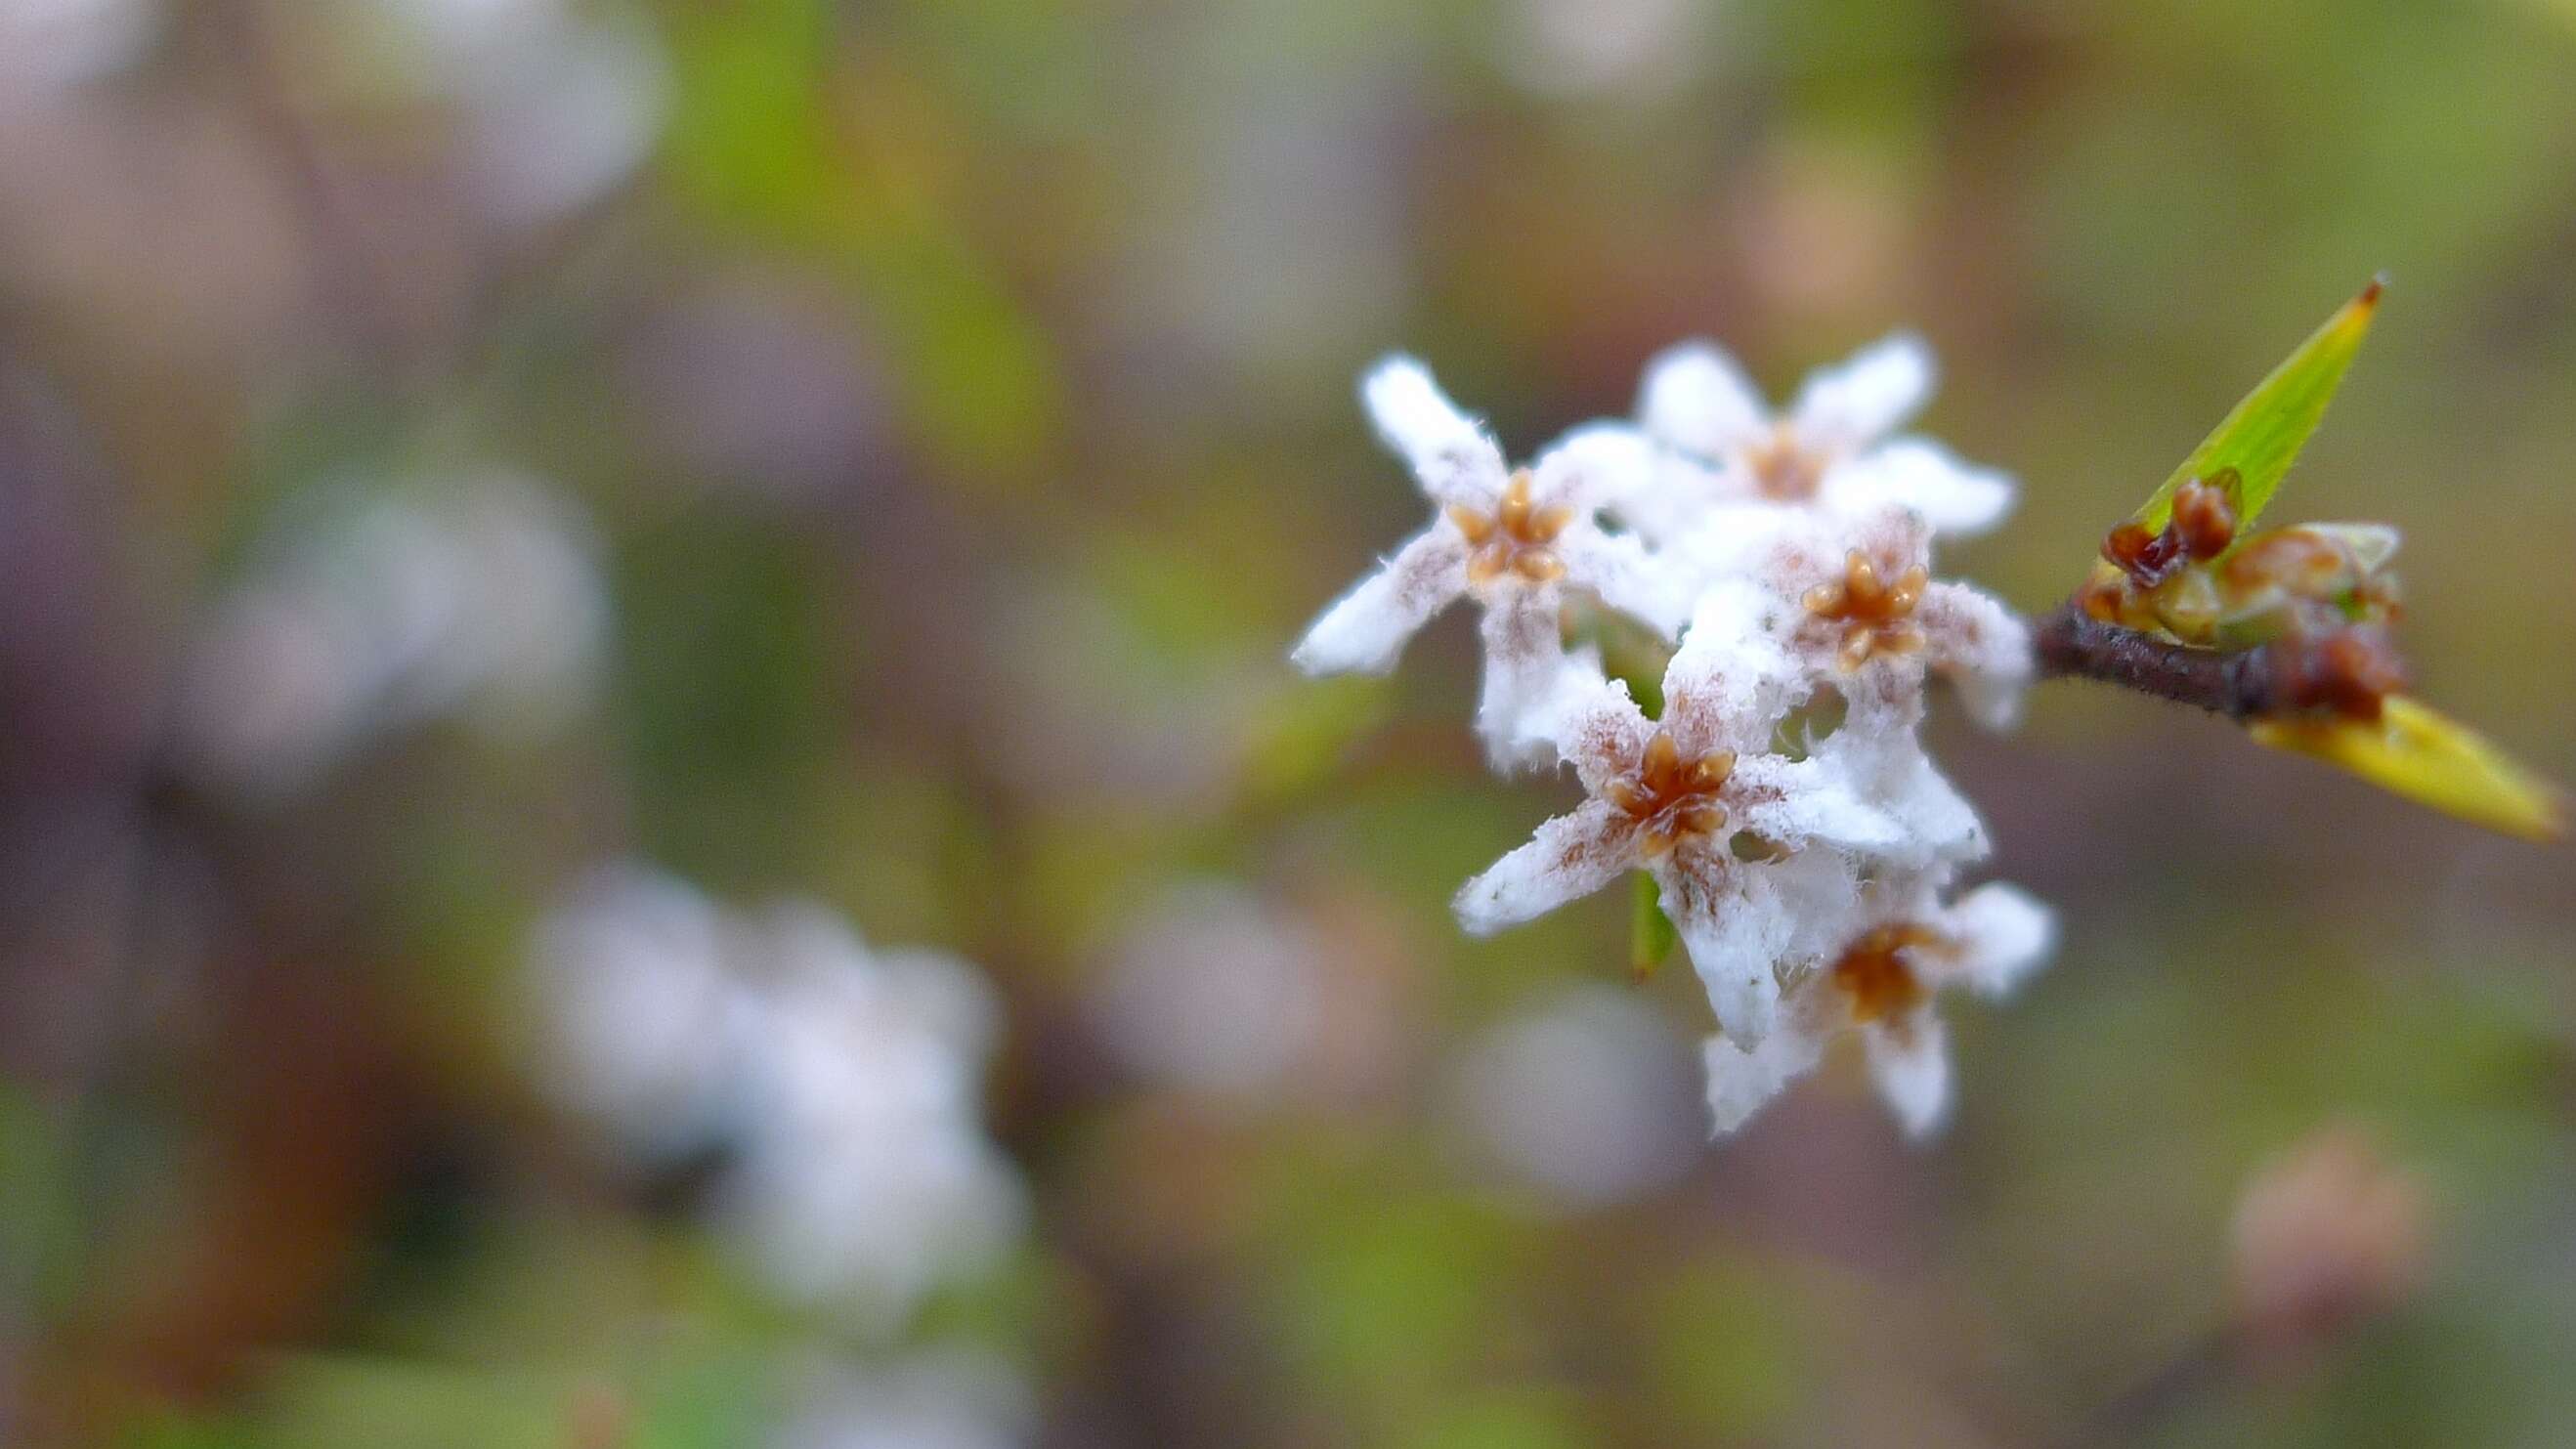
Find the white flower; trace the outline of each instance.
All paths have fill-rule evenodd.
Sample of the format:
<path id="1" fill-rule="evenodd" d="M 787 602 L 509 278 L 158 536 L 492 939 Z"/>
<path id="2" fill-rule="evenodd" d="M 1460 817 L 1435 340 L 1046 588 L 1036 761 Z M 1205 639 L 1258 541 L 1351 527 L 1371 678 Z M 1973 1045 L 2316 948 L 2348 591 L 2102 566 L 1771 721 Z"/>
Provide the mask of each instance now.
<path id="1" fill-rule="evenodd" d="M 1898 334 L 1864 349 L 1841 364 L 1812 373 L 1786 413 L 1774 416 L 1733 359 L 1709 342 L 1692 342 L 1669 349 L 1650 362 L 1641 391 L 1639 424 L 1654 442 L 1716 465 L 1715 473 L 1667 472 L 1656 483 L 1664 496 L 1614 500 L 1612 511 L 1655 543 L 1669 539 L 1676 520 L 1687 521 L 1702 506 L 1733 500 L 1804 506 L 1833 514 L 1863 513 L 1893 502 L 1914 510 L 1942 535 L 1967 536 L 1993 528 L 2011 507 L 2014 488 L 2009 476 L 1967 464 L 1938 444 L 1917 436 L 1890 437 L 1932 393 L 1935 369 L 1928 347 L 1911 334 Z"/>
<path id="2" fill-rule="evenodd" d="M 1946 870 L 1875 879 L 1865 888 L 1856 923 L 1828 964 L 1796 981 L 1781 1004 L 1779 1030 L 1751 1048 L 1724 1036 L 1710 1038 L 1704 1049 L 1709 1104 L 1715 1132 L 1732 1132 L 1789 1083 L 1812 1069 L 1834 1037 L 1858 1031 L 1873 1083 L 1910 1135 L 1920 1137 L 1937 1128 L 1947 1108 L 1950 1076 L 1944 1028 L 1932 1004 L 1942 987 L 1959 983 L 1990 997 L 2002 996 L 2045 959 L 2055 931 L 2050 911 L 2013 886 L 1988 883 L 1946 906 L 1939 899 Z"/>
<path id="3" fill-rule="evenodd" d="M 728 968 L 726 924 L 718 907 L 684 881 L 639 864 L 621 861 L 594 871 L 546 914 L 535 932 L 530 964 L 542 1044 L 535 1057 L 544 1070 L 544 1084 L 569 1107 L 601 1121 L 648 1156 L 696 1147 L 721 1125 L 754 1036 L 749 994 Z"/>
<path id="4" fill-rule="evenodd" d="M 751 1131 L 725 1193 L 738 1239 L 782 1291 L 803 1299 L 834 1302 L 881 1328 L 897 1327 L 937 1285 L 981 1268 L 1016 1240 L 1026 1211 L 1019 1179 L 980 1126 L 980 1075 L 998 1020 L 988 987 L 962 962 L 928 951 L 872 952 L 835 916 L 814 906 L 784 906 L 769 912 L 755 936 L 771 976 L 763 995 L 768 1027 L 751 1087 Z"/>
<path id="5" fill-rule="evenodd" d="M 1387 671 L 1418 628 L 1458 598 L 1473 597 L 1481 606 L 1486 673 L 1477 726 L 1498 765 L 1545 763 L 1545 743 L 1530 737 L 1531 713 L 1546 696 L 1561 662 L 1560 613 L 1565 585 L 1584 587 L 1671 637 L 1684 606 L 1634 537 L 1604 533 L 1594 514 L 1605 497 L 1630 489 L 1654 466 L 1653 450 L 1634 429 L 1604 425 L 1573 432 L 1526 469 L 1512 470 L 1491 434 L 1444 397 L 1421 364 L 1401 356 L 1379 364 L 1362 384 L 1365 405 L 1387 445 L 1405 459 L 1436 511 L 1430 524 L 1317 620 L 1291 656 L 1308 673 Z"/>
<path id="6" fill-rule="evenodd" d="M 1778 998 L 1778 969 L 1812 959 L 1839 943 L 1829 935 L 1849 915 L 1857 885 L 1849 853 L 1885 851 L 1905 845 L 1899 825 L 1857 795 L 1832 760 L 1794 761 L 1770 751 L 1771 737 L 1796 684 L 1785 657 L 1770 636 L 1750 623 L 1759 602 L 1745 585 L 1713 588 L 1665 674 L 1663 715 L 1648 721 L 1623 686 L 1569 663 L 1548 714 L 1550 734 L 1590 795 L 1576 810 L 1542 824 L 1534 839 L 1464 886 L 1453 905 L 1464 928 L 1479 935 L 1526 920 L 1604 887 L 1632 868 L 1649 870 L 1728 1035 L 1750 1045 L 1769 1032 Z"/>
<path id="7" fill-rule="evenodd" d="M 1951 681 L 1971 715 L 1992 728 L 2010 724 L 2034 669 L 2027 627 L 2003 604 L 1970 586 L 1929 577 L 1931 528 L 1918 513 L 1884 504 L 1868 513 L 1803 516 L 1795 525 L 1767 529 L 1748 569 L 1779 602 L 1770 617 L 1797 669 L 1809 680 L 1839 689 L 1864 721 L 1890 733 L 1911 733 L 1921 722 L 1920 694 L 1927 671 Z M 1737 549 L 1729 540 L 1710 547 Z"/>

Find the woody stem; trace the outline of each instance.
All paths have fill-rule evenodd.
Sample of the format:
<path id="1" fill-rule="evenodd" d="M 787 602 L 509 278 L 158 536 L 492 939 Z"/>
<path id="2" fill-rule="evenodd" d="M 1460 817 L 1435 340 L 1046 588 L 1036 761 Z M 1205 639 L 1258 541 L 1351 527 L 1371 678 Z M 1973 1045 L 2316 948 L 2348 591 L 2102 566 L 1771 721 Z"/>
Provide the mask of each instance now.
<path id="1" fill-rule="evenodd" d="M 2093 619 L 2068 602 L 2035 621 L 2033 635 L 2040 678 L 2091 679 L 2244 721 L 2277 711 L 2278 691 L 2269 647 L 2224 653 L 2182 645 Z"/>

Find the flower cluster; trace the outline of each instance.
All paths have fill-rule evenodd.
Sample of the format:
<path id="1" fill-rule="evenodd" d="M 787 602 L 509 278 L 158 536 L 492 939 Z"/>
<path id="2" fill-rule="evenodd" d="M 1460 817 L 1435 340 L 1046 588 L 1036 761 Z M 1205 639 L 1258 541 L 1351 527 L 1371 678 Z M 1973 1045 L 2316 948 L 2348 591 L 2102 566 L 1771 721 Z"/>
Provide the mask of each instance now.
<path id="1" fill-rule="evenodd" d="M 1421 625 L 1462 596 L 1480 606 L 1485 678 L 1476 727 L 1497 770 L 1571 766 L 1587 797 L 1459 891 L 1454 909 L 1477 935 L 1525 921 L 1643 870 L 1707 991 L 1722 1033 L 1705 1051 L 1716 1128 L 1729 1131 L 1848 1031 L 1861 1037 L 1875 1081 L 1912 1132 L 1934 1127 L 1947 1100 L 1947 1057 L 1929 996 L 1953 980 L 1997 992 L 2045 956 L 2052 927 L 2046 910 L 2006 885 L 1954 896 L 1955 877 L 1989 849 L 1981 821 L 1921 750 L 1927 683 L 1940 677 L 1981 723 L 2008 725 L 2033 669 L 2029 633 L 2016 615 L 1977 589 L 1931 577 L 1933 540 L 1991 529 L 2011 507 L 2013 483 L 1899 429 L 1928 396 L 1934 368 L 1921 342 L 1899 335 L 1813 376 L 1787 411 L 1774 415 L 1727 356 L 1705 343 L 1674 348 L 1649 365 L 1636 420 L 1587 423 L 1517 470 L 1485 427 L 1450 403 L 1418 362 L 1392 358 L 1369 373 L 1361 390 L 1370 417 L 1434 506 L 1428 526 L 1317 620 L 1292 657 L 1309 672 L 1386 671 Z M 1652 713 L 1589 643 L 1568 640 L 1577 597 L 1631 619 L 1668 649 Z"/>
<path id="2" fill-rule="evenodd" d="M 724 1163 L 715 1204 L 739 1249 L 786 1296 L 836 1308 L 848 1322 L 891 1337 L 938 1288 L 981 1272 L 1018 1241 L 1026 1213 L 1021 1181 L 982 1126 L 980 1077 L 998 1028 L 998 1003 L 969 964 L 928 950 L 870 950 L 837 915 L 809 903 L 785 903 L 748 916 L 723 908 L 681 880 L 635 864 L 599 869 L 553 908 L 538 928 L 531 957 L 543 1040 L 535 1044 L 554 1095 L 649 1158 L 719 1151 Z"/>

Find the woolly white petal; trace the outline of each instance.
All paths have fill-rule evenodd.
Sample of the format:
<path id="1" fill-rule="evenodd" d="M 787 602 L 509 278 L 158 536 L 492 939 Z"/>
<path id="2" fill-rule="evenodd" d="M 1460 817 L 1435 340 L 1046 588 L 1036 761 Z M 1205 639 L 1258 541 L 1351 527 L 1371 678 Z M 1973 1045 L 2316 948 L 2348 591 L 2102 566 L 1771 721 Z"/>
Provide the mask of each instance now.
<path id="1" fill-rule="evenodd" d="M 1703 1047 L 1707 1099 L 1714 1136 L 1732 1133 L 1788 1085 L 1812 1070 L 1822 1055 L 1823 1037 L 1791 1025 L 1769 1035 L 1748 1051 L 1723 1035 L 1709 1037 Z"/>
<path id="2" fill-rule="evenodd" d="M 1704 577 L 1721 578 L 1754 574 L 1765 570 L 1771 557 L 1792 540 L 1808 533 L 1814 525 L 1806 511 L 1767 502 L 1723 499 L 1701 508 L 1692 527 L 1674 543 L 1674 551 Z"/>
<path id="3" fill-rule="evenodd" d="M 1635 863 L 1635 831 L 1627 816 L 1605 801 L 1591 800 L 1565 815 L 1544 822 L 1529 841 L 1465 884 L 1452 902 L 1459 923 L 1471 934 L 1484 935 L 1528 920 L 1605 887 Z"/>
<path id="4" fill-rule="evenodd" d="M 1634 535 L 1607 535 L 1587 522 L 1577 521 L 1556 539 L 1553 548 L 1566 567 L 1566 580 L 1592 590 L 1608 605 L 1645 623 L 1668 641 L 1676 636 L 1688 613 L 1689 579 L 1669 561 L 1650 554 Z"/>
<path id="5" fill-rule="evenodd" d="M 1895 822 L 1904 840 L 1903 859 L 1920 864 L 1953 864 L 1981 859 L 1990 851 L 1989 839 L 1974 808 L 1933 765 L 1909 727 L 1902 732 L 1875 735 L 1847 719 L 1845 728 L 1826 742 L 1817 757 L 1847 777 L 1855 791 Z"/>
<path id="6" fill-rule="evenodd" d="M 1755 834 L 1790 847 L 1821 844 L 1848 851 L 1881 851 L 1912 843 L 1898 822 L 1863 798 L 1840 762 L 1821 756 L 1798 762 L 1771 755 L 1748 755 L 1737 760 L 1732 785 L 1758 797 L 1738 810 L 1737 823 Z"/>
<path id="7" fill-rule="evenodd" d="M 1920 1009 L 1886 1023 L 1872 1023 L 1862 1029 L 1865 1057 L 1875 1086 L 1909 1136 L 1920 1139 L 1937 1130 L 1946 1114 L 1950 1095 L 1950 1071 L 1945 1028 L 1936 1014 Z"/>
<path id="8" fill-rule="evenodd" d="M 1789 951 L 1797 932 L 1796 914 L 1761 870 L 1725 862 L 1705 849 L 1677 851 L 1652 865 L 1661 903 L 1689 954 L 1722 1029 L 1736 1042 L 1752 1047 L 1769 1034 L 1776 1020 L 1779 994 L 1776 965 Z"/>
<path id="9" fill-rule="evenodd" d="M 1660 450 L 1651 470 L 1623 491 L 1603 500 L 1607 514 L 1649 543 L 1662 549 L 1680 542 L 1705 523 L 1711 515 L 1737 493 L 1732 477 L 1714 466 L 1677 451 Z"/>
<path id="10" fill-rule="evenodd" d="M 1866 347 L 1842 363 L 1816 371 L 1806 380 L 1791 411 L 1793 429 L 1802 443 L 1855 449 L 1879 440 L 1914 414 L 1929 399 L 1935 380 L 1935 363 L 1929 348 L 1914 334 L 1900 333 Z"/>
<path id="11" fill-rule="evenodd" d="M 1648 365 L 1641 390 L 1639 418 L 1646 431 L 1658 441 L 1706 457 L 1715 457 L 1757 435 L 1769 426 L 1768 407 L 1731 356 L 1708 341 L 1682 343 L 1659 354 Z"/>
<path id="12" fill-rule="evenodd" d="M 1411 541 L 1321 615 L 1291 654 L 1292 662 L 1312 675 L 1349 671 L 1384 673 L 1393 667 L 1404 645 L 1422 625 L 1465 591 L 1467 550 L 1455 527 L 1437 520 L 1431 528 Z"/>
<path id="13" fill-rule="evenodd" d="M 1962 538 L 1986 532 L 2002 521 L 2013 505 L 2016 488 L 2009 474 L 1968 464 L 1945 448 L 1925 438 L 1895 439 L 1829 470 L 1821 485 L 1820 499 L 1829 510 L 1851 513 L 1894 503 L 1920 515 L 1936 533 Z"/>
<path id="14" fill-rule="evenodd" d="M 1538 713 L 1538 729 L 1566 762 L 1571 763 L 1587 791 L 1597 793 L 1610 778 L 1625 771 L 1634 761 L 1651 727 L 1631 698 L 1625 682 L 1603 676 L 1597 651 L 1588 647 L 1568 656 Z"/>
<path id="15" fill-rule="evenodd" d="M 1668 665 L 1663 682 L 1666 721 L 1680 742 L 1697 752 L 1723 748 L 1745 752 L 1764 748 L 1796 685 L 1796 669 L 1778 638 L 1784 607 L 1776 597 L 1747 580 L 1731 579 L 1715 582 L 1703 592 L 1680 647 Z"/>
<path id="16" fill-rule="evenodd" d="M 1409 464 L 1424 491 L 1436 501 L 1488 508 L 1505 485 L 1508 469 L 1498 444 L 1476 420 L 1463 413 L 1440 391 L 1427 369 L 1411 357 L 1395 356 L 1382 361 L 1363 378 L 1363 402 L 1383 441 Z"/>
<path id="17" fill-rule="evenodd" d="M 1925 635 L 1932 667 L 1952 681 L 1972 718 L 1991 729 L 2007 728 L 2017 719 L 2021 698 L 2036 669 L 2027 625 L 1999 601 L 1965 585 L 1937 582 L 1928 588 L 1917 610 L 1917 620 Z"/>
<path id="18" fill-rule="evenodd" d="M 1961 945 L 1955 968 L 1959 976 L 1980 993 L 1995 997 L 2006 993 L 2046 961 L 2055 940 L 2055 917 L 2048 907 L 2014 886 L 1999 882 L 1986 884 L 1957 901 L 1947 914 L 1948 933 Z"/>
<path id="19" fill-rule="evenodd" d="M 1565 662 L 1560 633 L 1559 590 L 1553 585 L 1502 588 L 1488 603 L 1479 624 L 1486 659 L 1476 727 L 1496 768 L 1507 770 L 1545 766 L 1555 758 L 1543 714 L 1560 684 Z"/>
<path id="20" fill-rule="evenodd" d="M 1544 451 L 1532 466 L 1532 502 L 1541 507 L 1569 507 L 1585 513 L 1611 498 L 1631 494 L 1653 483 L 1658 465 L 1658 450 L 1637 428 L 1617 423 L 1594 423 L 1575 429 Z"/>

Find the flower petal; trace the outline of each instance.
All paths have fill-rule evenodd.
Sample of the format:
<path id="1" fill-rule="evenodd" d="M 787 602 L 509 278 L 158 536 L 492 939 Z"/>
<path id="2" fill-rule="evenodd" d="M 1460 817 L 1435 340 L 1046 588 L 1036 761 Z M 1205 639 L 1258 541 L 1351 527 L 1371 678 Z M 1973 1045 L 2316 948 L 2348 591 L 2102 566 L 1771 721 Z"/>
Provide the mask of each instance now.
<path id="1" fill-rule="evenodd" d="M 1432 527 L 1412 540 L 1321 615 L 1292 652 L 1291 661 L 1311 675 L 1349 671 L 1384 673 L 1391 669 L 1411 636 L 1428 620 L 1466 591 L 1466 547 L 1454 527 L 1436 519 Z"/>
<path id="2" fill-rule="evenodd" d="M 1850 852 L 1884 852 L 1916 844 L 1899 823 L 1863 796 L 1845 759 L 1824 753 L 1799 762 L 1772 755 L 1746 755 L 1736 761 L 1731 793 L 1745 797 L 1736 814 L 1743 829 L 1792 849 L 1815 843 Z"/>
<path id="3" fill-rule="evenodd" d="M 2004 882 L 1986 884 L 1955 902 L 1947 914 L 1947 933 L 1960 944 L 1960 953 L 1953 967 L 1958 977 L 1983 995 L 2002 996 L 2044 963 L 2055 942 L 2055 919 L 2049 908 L 2021 890 Z"/>
<path id="4" fill-rule="evenodd" d="M 1935 363 L 1929 348 L 1915 335 L 1901 332 L 1866 347 L 1842 363 L 1816 371 L 1805 382 L 1791 410 L 1792 427 L 1802 442 L 1850 450 L 1872 444 L 1911 417 L 1929 399 L 1935 380 Z"/>
<path id="5" fill-rule="evenodd" d="M 1722 1029 L 1730 1039 L 1749 1048 L 1759 1044 L 1776 1023 L 1779 995 L 1777 967 L 1797 935 L 1795 914 L 1762 870 L 1731 861 L 1720 847 L 1677 850 L 1651 866 L 1660 888 L 1660 900 L 1691 958 Z"/>
<path id="6" fill-rule="evenodd" d="M 1542 507 L 1567 507 L 1586 513 L 1611 498 L 1630 494 L 1652 483 L 1657 469 L 1657 450 L 1644 434 L 1632 426 L 1616 423 L 1594 423 L 1572 430 L 1540 454 L 1532 466 L 1532 500 Z"/>
<path id="7" fill-rule="evenodd" d="M 1707 1101 L 1712 1122 L 1712 1135 L 1723 1135 L 1736 1130 L 1787 1085 L 1810 1072 L 1820 1060 L 1825 1039 L 1798 1026 L 1789 1025 L 1769 1035 L 1748 1051 L 1723 1034 L 1708 1038 L 1703 1047 Z"/>
<path id="8" fill-rule="evenodd" d="M 1585 519 L 1571 524 L 1552 545 L 1566 568 L 1565 580 L 1591 590 L 1610 606 L 1646 624 L 1668 641 L 1677 636 L 1688 612 L 1688 581 L 1667 561 L 1649 553 L 1634 535 L 1608 535 Z"/>
<path id="9" fill-rule="evenodd" d="M 1727 352 L 1704 340 L 1670 347 L 1649 362 L 1641 388 L 1639 419 L 1646 432 L 1658 442 L 1712 459 L 1766 431 L 1770 423 L 1768 405 Z"/>
<path id="10" fill-rule="evenodd" d="M 1413 358 L 1398 355 L 1382 361 L 1363 378 L 1363 402 L 1383 441 L 1408 463 L 1425 493 L 1438 503 L 1489 508 L 1505 485 L 1509 468 L 1498 444 L 1479 422 L 1460 411 L 1439 389 L 1426 368 Z"/>
<path id="11" fill-rule="evenodd" d="M 1544 822 L 1529 841 L 1462 886 L 1452 908 L 1465 931 L 1482 936 L 1526 921 L 1607 886 L 1636 863 L 1635 831 L 1627 817 L 1605 801 L 1590 800 L 1568 813 Z"/>
<path id="12" fill-rule="evenodd" d="M 1555 695 L 1566 666 L 1560 631 L 1560 588 L 1550 585 L 1503 587 L 1488 600 L 1479 625 L 1486 658 L 1476 728 L 1495 767 L 1506 770 L 1537 768 L 1556 758 L 1543 712 Z"/>
<path id="13" fill-rule="evenodd" d="M 2022 695 L 2034 675 L 2035 665 L 2028 627 L 2000 601 L 1965 585 L 1945 582 L 1930 585 L 1917 609 L 1917 620 L 1924 634 L 1931 666 L 1952 681 L 1971 717 L 1992 730 L 2007 728 L 2017 719 Z"/>
<path id="14" fill-rule="evenodd" d="M 1821 486 L 1821 500 L 1832 511 L 1857 512 L 1893 503 L 1919 514 L 1937 534 L 1964 538 L 1991 530 L 2011 511 L 2017 487 L 2009 474 L 1968 464 L 1947 449 L 1927 439 L 1907 437 L 1884 443 L 1830 469 Z"/>
<path id="15" fill-rule="evenodd" d="M 1862 1031 L 1865 1056 L 1875 1086 L 1909 1137 L 1920 1139 L 1932 1134 L 1945 1118 L 1950 1096 L 1950 1073 L 1945 1026 L 1931 1010 L 1915 1010 L 1887 1022 L 1867 1024 Z"/>
<path id="16" fill-rule="evenodd" d="M 1844 728 L 1825 742 L 1816 755 L 1843 775 L 1855 792 L 1894 821 L 1905 841 L 1898 855 L 1915 865 L 1953 865 L 1982 859 L 1991 851 L 1990 841 L 1974 808 L 1936 768 L 1910 727 L 1898 732 L 1874 733 L 1847 720 Z"/>
<path id="17" fill-rule="evenodd" d="M 1608 780 L 1633 764 L 1652 727 L 1631 698 L 1626 683 L 1603 675 L 1598 650 L 1587 647 L 1568 657 L 1544 703 L 1537 708 L 1537 730 L 1553 745 L 1558 757 L 1573 765 L 1587 792 L 1598 793 Z"/>
<path id="18" fill-rule="evenodd" d="M 1776 596 L 1745 579 L 1720 579 L 1703 590 L 1680 647 L 1668 665 L 1663 683 L 1665 702 L 1663 717 L 1683 744 L 1699 752 L 1722 748 L 1748 752 L 1766 748 L 1774 726 L 1790 705 L 1798 684 L 1796 666 L 1779 641 L 1785 606 Z"/>

